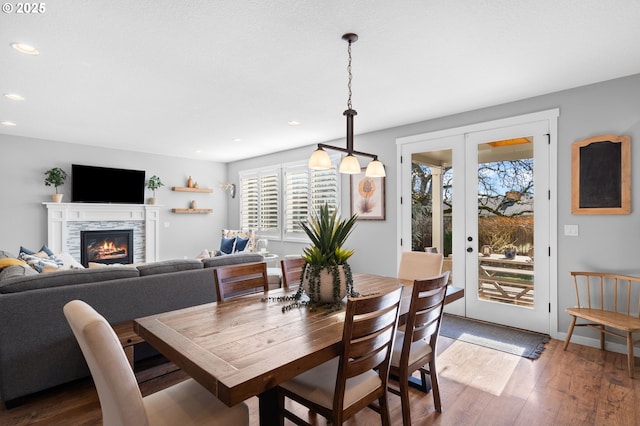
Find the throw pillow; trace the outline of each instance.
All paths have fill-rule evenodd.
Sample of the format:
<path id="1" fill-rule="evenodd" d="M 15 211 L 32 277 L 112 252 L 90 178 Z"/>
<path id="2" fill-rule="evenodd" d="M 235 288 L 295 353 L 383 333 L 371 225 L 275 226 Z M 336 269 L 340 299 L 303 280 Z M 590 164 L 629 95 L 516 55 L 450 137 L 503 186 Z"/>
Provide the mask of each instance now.
<path id="1" fill-rule="evenodd" d="M 0 270 L 12 266 L 28 266 L 25 262 L 19 259 L 6 257 L 7 258 L 0 258 Z"/>
<path id="2" fill-rule="evenodd" d="M 84 269 L 84 266 L 80 263 L 68 253 L 63 252 L 54 256 L 59 259 L 63 262 L 60 268 L 61 270 L 76 269 Z"/>
<path id="3" fill-rule="evenodd" d="M 249 238 L 242 238 L 238 236 L 235 240 L 235 248 L 234 252 L 244 252 L 247 247 L 249 240 Z"/>
<path id="4" fill-rule="evenodd" d="M 196 257 L 196 259 L 201 259 L 208 258 L 211 256 L 210 252 L 206 249 L 205 249 L 199 253 Z"/>
<path id="5" fill-rule="evenodd" d="M 222 252 L 226 254 L 230 254 L 233 253 L 235 244 L 236 238 L 228 238 L 222 237 L 221 241 L 220 250 Z"/>
<path id="6" fill-rule="evenodd" d="M 235 238 L 237 237 L 246 238 L 250 239 L 244 251 L 247 252 L 255 252 L 257 244 L 257 235 L 255 230 L 250 228 L 244 228 L 240 230 L 236 230 L 222 229 L 222 237 L 229 238 Z"/>
<path id="7" fill-rule="evenodd" d="M 26 263 L 38 272 L 42 273 L 56 271 L 63 265 L 63 261 L 59 259 L 54 255 L 48 255 L 46 251 L 41 251 L 37 253 L 32 254 L 28 254 L 22 251 L 22 247 L 18 258 Z"/>

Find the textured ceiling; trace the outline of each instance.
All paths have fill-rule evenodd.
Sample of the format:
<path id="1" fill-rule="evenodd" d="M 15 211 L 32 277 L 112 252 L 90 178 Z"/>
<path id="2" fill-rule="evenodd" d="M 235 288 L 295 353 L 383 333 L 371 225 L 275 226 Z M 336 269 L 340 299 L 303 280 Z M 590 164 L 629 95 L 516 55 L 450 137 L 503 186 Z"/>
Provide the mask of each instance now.
<path id="1" fill-rule="evenodd" d="M 0 133 L 225 162 L 343 137 L 345 125 L 342 114 L 347 102 L 347 43 L 341 40 L 342 33 L 357 32 L 360 38 L 353 46 L 353 107 L 358 111 L 354 132 L 363 133 L 571 88 L 640 72 L 640 0 L 416 0 L 331 0 L 325 1 L 275 0 L 182 0 L 57 0 L 46 3 L 45 14 L 0 14 L 0 92 L 23 94 L 24 102 L 0 98 L 0 121 L 15 121 L 16 127 L 0 126 Z M 25 56 L 9 47 L 14 41 L 32 44 L 42 52 L 39 56 Z M 297 127 L 286 123 L 292 120 L 303 123 Z"/>

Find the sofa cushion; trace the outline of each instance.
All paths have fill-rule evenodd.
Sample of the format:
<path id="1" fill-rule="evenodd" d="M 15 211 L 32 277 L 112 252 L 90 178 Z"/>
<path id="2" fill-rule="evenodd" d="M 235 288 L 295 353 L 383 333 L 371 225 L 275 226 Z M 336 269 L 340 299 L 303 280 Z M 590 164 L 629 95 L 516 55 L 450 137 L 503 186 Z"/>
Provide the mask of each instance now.
<path id="1" fill-rule="evenodd" d="M 0 293 L 15 293 L 23 291 L 89 283 L 136 277 L 140 275 L 137 268 L 119 266 L 115 266 L 108 268 L 73 270 L 58 271 L 47 274 L 39 274 L 36 276 L 28 276 L 11 278 L 0 281 Z"/>
<path id="2" fill-rule="evenodd" d="M 5 280 L 17 277 L 22 277 L 26 276 L 39 275 L 39 273 L 29 266 L 25 264 L 23 265 L 19 265 L 9 266 L 3 269 L 0 273 L 0 283 Z"/>
<path id="3" fill-rule="evenodd" d="M 177 272 L 186 270 L 201 269 L 204 267 L 201 261 L 197 259 L 177 259 L 175 260 L 170 260 L 155 262 L 137 266 L 140 276 Z"/>
<path id="4" fill-rule="evenodd" d="M 240 253 L 232 254 L 213 257 L 202 259 L 202 264 L 203 262 L 205 268 L 209 268 L 246 263 L 251 263 L 260 262 L 264 261 L 264 257 L 258 253 L 252 253 L 242 252 Z"/>

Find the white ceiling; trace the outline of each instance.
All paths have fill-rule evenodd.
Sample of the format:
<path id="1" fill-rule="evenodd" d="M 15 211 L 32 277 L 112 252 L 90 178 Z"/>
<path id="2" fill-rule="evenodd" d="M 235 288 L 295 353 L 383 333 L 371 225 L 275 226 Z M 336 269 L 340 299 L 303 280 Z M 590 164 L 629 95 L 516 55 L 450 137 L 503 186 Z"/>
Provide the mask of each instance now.
<path id="1" fill-rule="evenodd" d="M 160 154 L 226 162 L 344 137 L 344 111 L 347 99 L 347 43 L 340 39 L 343 33 L 354 32 L 361 38 L 353 46 L 353 107 L 359 112 L 355 120 L 355 134 L 368 132 L 544 94 L 640 72 L 640 0 L 321 0 L 198 0 L 58 0 L 45 2 L 46 12 L 40 15 L 0 14 L 0 92 L 22 94 L 24 102 L 0 98 L 0 119 L 16 122 L 16 127 L 0 126 L 1 133 Z M 12 42 L 30 43 L 41 51 L 39 56 L 27 56 L 10 48 Z M 303 123 L 294 127 L 286 122 L 293 120 Z"/>

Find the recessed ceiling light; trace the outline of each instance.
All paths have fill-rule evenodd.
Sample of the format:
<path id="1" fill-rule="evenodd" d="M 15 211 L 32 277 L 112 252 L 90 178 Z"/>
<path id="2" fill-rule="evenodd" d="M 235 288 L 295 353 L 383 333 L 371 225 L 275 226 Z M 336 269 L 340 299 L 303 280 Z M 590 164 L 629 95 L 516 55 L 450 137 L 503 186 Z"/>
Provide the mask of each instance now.
<path id="1" fill-rule="evenodd" d="M 243 140 L 240 138 L 237 138 L 233 139 L 233 142 L 240 142 Z"/>
<path id="2" fill-rule="evenodd" d="M 5 93 L 4 96 L 5 97 L 11 100 L 13 100 L 20 101 L 25 99 L 24 97 L 18 94 L 12 93 Z"/>
<path id="3" fill-rule="evenodd" d="M 38 55 L 40 52 L 34 47 L 30 45 L 22 43 L 12 43 L 11 46 L 12 47 L 16 50 L 22 53 L 30 55 Z"/>
<path id="4" fill-rule="evenodd" d="M 296 121 L 288 121 L 288 124 L 292 126 L 297 126 L 301 124 L 300 122 Z"/>
<path id="5" fill-rule="evenodd" d="M 11 127 L 16 126 L 16 123 L 9 121 L 0 121 L 0 125 L 7 126 Z"/>

